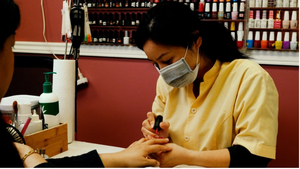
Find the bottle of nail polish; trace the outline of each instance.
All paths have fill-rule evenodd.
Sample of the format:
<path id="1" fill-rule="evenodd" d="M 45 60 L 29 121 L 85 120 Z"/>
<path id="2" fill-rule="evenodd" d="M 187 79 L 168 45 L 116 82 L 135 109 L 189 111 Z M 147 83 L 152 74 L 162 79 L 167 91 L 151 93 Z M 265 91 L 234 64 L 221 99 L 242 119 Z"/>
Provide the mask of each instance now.
<path id="1" fill-rule="evenodd" d="M 254 28 L 254 27 L 255 21 L 254 23 L 253 15 L 254 11 L 252 10 L 251 10 L 250 9 L 249 14 L 248 27 L 250 28 Z"/>
<path id="2" fill-rule="evenodd" d="M 243 42 L 244 33 L 243 26 L 243 22 L 239 22 L 239 24 L 237 34 L 237 41 L 236 41 L 238 49 L 242 49 L 244 45 Z"/>
<path id="3" fill-rule="evenodd" d="M 218 18 L 217 7 L 217 3 L 214 2 L 212 5 L 211 19 L 217 19 Z"/>
<path id="4" fill-rule="evenodd" d="M 211 4 L 207 2 L 206 4 L 205 2 L 205 9 L 204 18 L 207 19 L 211 19 L 210 5 Z"/>
<path id="5" fill-rule="evenodd" d="M 267 36 L 267 31 L 264 31 L 263 34 L 261 42 L 261 49 L 267 49 L 267 43 L 268 45 Z"/>
<path id="6" fill-rule="evenodd" d="M 255 24 L 254 27 L 257 28 L 261 28 L 261 22 L 260 15 L 260 11 L 258 10 L 256 10 Z"/>
<path id="7" fill-rule="evenodd" d="M 274 49 L 275 45 L 275 38 L 274 31 L 271 31 L 269 35 L 269 39 L 267 47 L 269 48 L 267 49 Z"/>
<path id="8" fill-rule="evenodd" d="M 93 42 L 94 43 L 98 43 L 98 39 L 99 37 L 98 36 L 98 32 L 99 31 L 95 30 L 92 32 Z"/>
<path id="9" fill-rule="evenodd" d="M 289 22 L 290 24 L 289 17 L 289 11 L 285 11 L 284 14 L 284 18 L 282 22 L 282 28 L 284 29 L 288 29 L 289 27 Z"/>
<path id="10" fill-rule="evenodd" d="M 102 40 L 103 36 L 103 31 L 101 30 L 99 30 L 98 35 L 98 43 L 102 43 L 103 42 L 103 38 Z"/>
<path id="11" fill-rule="evenodd" d="M 260 48 L 261 43 L 260 38 L 260 31 L 256 31 L 255 34 L 254 47 L 255 48 Z"/>
<path id="12" fill-rule="evenodd" d="M 274 26 L 274 12 L 275 11 L 271 10 L 270 9 L 269 14 L 268 24 L 267 28 L 272 28 L 273 30 Z"/>
<path id="13" fill-rule="evenodd" d="M 204 8 L 205 4 L 204 0 L 200 0 L 199 4 L 198 15 L 198 16 L 200 20 L 204 18 Z"/>
<path id="14" fill-rule="evenodd" d="M 282 32 L 277 32 L 277 35 L 275 43 L 275 49 L 282 49 Z"/>
<path id="15" fill-rule="evenodd" d="M 226 6 L 225 15 L 224 14 L 225 17 L 223 18 L 227 19 L 231 19 L 231 3 L 230 2 L 226 2 Z"/>
<path id="16" fill-rule="evenodd" d="M 128 31 L 126 29 L 125 34 L 125 36 L 123 38 L 123 44 L 129 45 L 127 44 L 129 44 L 129 40 Z"/>
<path id="17" fill-rule="evenodd" d="M 242 2 L 240 4 L 238 16 L 238 19 L 244 19 L 245 15 L 245 4 L 246 3 Z"/>
<path id="18" fill-rule="evenodd" d="M 290 45 L 289 36 L 289 32 L 285 32 L 284 36 L 283 47 L 281 48 L 286 49 L 290 49 Z"/>
<path id="19" fill-rule="evenodd" d="M 231 13 L 232 20 L 236 20 L 238 17 L 237 4 L 237 2 L 234 2 L 233 5 L 233 9 Z"/>
<path id="20" fill-rule="evenodd" d="M 261 28 L 267 28 L 267 10 L 263 10 L 263 13 L 261 21 Z"/>
<path id="21" fill-rule="evenodd" d="M 254 32 L 250 31 L 248 33 L 248 38 L 246 42 L 247 44 L 247 48 L 253 48 L 253 33 Z"/>
<path id="22" fill-rule="evenodd" d="M 137 14 L 133 13 L 131 15 L 131 26 L 135 26 L 136 24 L 136 15 Z"/>
<path id="23" fill-rule="evenodd" d="M 218 15 L 218 19 L 221 20 L 224 18 L 224 3 L 219 3 L 219 10 Z"/>
<path id="24" fill-rule="evenodd" d="M 290 49 L 292 50 L 296 50 L 297 48 L 297 43 L 298 45 L 297 38 L 297 32 L 293 32 L 292 35 L 292 39 L 290 43 Z"/>
<path id="25" fill-rule="evenodd" d="M 297 17 L 297 11 L 293 11 L 292 13 L 292 17 L 290 23 L 290 28 L 292 29 L 296 29 L 298 24 Z"/>
<path id="26" fill-rule="evenodd" d="M 276 29 L 280 29 L 281 27 L 281 20 L 280 16 L 281 14 L 281 10 L 277 10 L 276 13 L 276 19 L 274 21 L 274 28 Z"/>

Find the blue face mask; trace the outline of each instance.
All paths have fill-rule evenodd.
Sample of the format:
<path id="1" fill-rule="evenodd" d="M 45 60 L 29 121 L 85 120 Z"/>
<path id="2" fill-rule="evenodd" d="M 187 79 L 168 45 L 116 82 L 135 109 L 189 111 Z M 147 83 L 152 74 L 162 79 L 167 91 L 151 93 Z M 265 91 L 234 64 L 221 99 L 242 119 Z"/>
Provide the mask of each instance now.
<path id="1" fill-rule="evenodd" d="M 156 68 L 166 83 L 171 86 L 177 88 L 184 87 L 191 83 L 196 79 L 198 72 L 200 64 L 201 63 L 198 63 L 199 48 L 198 47 L 197 54 L 197 64 L 194 70 L 191 70 L 185 59 L 187 52 L 188 48 L 187 46 L 184 57 L 172 64 L 165 67 L 161 69 L 155 65 Z"/>

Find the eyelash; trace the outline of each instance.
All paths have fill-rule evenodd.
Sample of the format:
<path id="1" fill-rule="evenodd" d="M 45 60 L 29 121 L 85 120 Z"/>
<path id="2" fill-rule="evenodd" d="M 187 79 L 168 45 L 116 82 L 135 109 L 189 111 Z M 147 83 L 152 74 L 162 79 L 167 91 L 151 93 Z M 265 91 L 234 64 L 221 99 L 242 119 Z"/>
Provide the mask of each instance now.
<path id="1" fill-rule="evenodd" d="M 164 61 L 162 62 L 165 64 L 169 64 L 171 62 L 172 58 L 168 59 L 170 60 Z"/>

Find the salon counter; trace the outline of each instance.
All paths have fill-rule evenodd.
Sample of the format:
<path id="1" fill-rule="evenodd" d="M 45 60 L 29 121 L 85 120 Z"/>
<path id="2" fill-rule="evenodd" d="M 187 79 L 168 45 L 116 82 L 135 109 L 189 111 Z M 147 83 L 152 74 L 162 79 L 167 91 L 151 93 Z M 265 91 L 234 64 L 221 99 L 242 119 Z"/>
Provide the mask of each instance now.
<path id="1" fill-rule="evenodd" d="M 96 149 L 99 154 L 104 153 L 111 153 L 118 152 L 124 150 L 124 148 L 111 146 L 104 145 L 91 143 L 78 141 L 73 141 L 72 143 L 68 144 L 68 150 L 56 155 L 50 158 L 60 158 L 68 156 L 74 156 L 89 152 L 89 151 L 94 150 Z"/>

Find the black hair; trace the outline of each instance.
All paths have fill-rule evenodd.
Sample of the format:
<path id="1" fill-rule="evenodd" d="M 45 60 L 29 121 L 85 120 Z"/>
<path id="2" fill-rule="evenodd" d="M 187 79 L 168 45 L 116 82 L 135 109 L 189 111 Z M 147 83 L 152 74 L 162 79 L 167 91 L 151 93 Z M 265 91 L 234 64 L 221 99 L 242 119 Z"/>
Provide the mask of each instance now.
<path id="1" fill-rule="evenodd" d="M 223 24 L 212 21 L 200 21 L 198 15 L 190 9 L 190 7 L 182 3 L 168 1 L 170 2 L 162 2 L 149 10 L 146 15 L 144 15 L 140 25 L 139 26 L 136 33 L 136 43 L 138 48 L 143 50 L 143 47 L 147 40 L 151 40 L 157 44 L 173 46 L 180 46 L 186 48 L 188 44 L 190 48 L 199 37 L 202 37 L 202 44 L 200 47 L 200 53 L 206 57 L 213 61 L 218 60 L 222 62 L 229 62 L 235 59 L 242 58 L 249 58 L 239 51 L 236 45 L 236 41 L 233 39 L 229 30 L 225 28 Z"/>
<path id="2" fill-rule="evenodd" d="M 2 50 L 5 42 L 8 37 L 13 34 L 14 34 L 20 23 L 20 11 L 18 5 L 12 0 L 0 0 L 0 8 L 1 6 L 0 15 L 0 23 L 2 24 L 0 27 L 0 50 Z"/>

